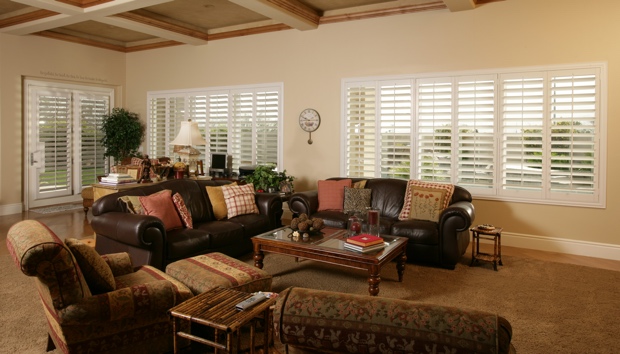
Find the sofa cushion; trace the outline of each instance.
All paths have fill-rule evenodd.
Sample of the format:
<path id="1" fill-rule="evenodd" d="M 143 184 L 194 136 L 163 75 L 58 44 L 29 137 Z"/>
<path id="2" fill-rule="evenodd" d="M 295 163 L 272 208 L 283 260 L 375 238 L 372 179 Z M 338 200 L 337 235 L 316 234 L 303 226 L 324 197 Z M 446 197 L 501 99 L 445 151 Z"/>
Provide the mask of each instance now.
<path id="1" fill-rule="evenodd" d="M 172 201 L 172 197 L 171 190 L 163 190 L 163 191 L 146 196 L 138 197 L 146 215 L 151 215 L 157 217 L 162 220 L 166 231 L 183 227 L 181 220 Z"/>
<path id="2" fill-rule="evenodd" d="M 354 182 L 351 187 L 354 188 L 362 189 L 365 188 L 367 181 L 368 180 L 359 180 L 361 181 Z"/>
<path id="3" fill-rule="evenodd" d="M 226 204 L 222 190 L 222 186 L 205 186 L 206 190 L 213 209 L 214 217 L 218 220 L 222 220 L 226 218 L 228 213 Z M 235 185 L 238 183 L 234 182 L 229 185 Z"/>
<path id="4" fill-rule="evenodd" d="M 144 212 L 141 204 L 139 200 L 139 196 L 133 196 L 125 195 L 127 196 L 122 196 L 117 199 L 121 202 L 122 202 L 126 211 L 133 214 L 143 214 Z"/>
<path id="5" fill-rule="evenodd" d="M 372 190 L 368 189 L 344 187 L 344 204 L 343 208 L 345 213 L 352 212 L 364 212 L 371 204 L 371 196 Z"/>
<path id="6" fill-rule="evenodd" d="M 94 248 L 74 238 L 68 238 L 64 241 L 76 260 L 92 294 L 100 294 L 109 292 L 116 289 L 115 279 L 111 269 L 107 263 L 97 252 Z"/>
<path id="7" fill-rule="evenodd" d="M 222 190 L 227 208 L 228 218 L 232 218 L 238 215 L 251 214 L 258 214 L 259 211 L 256 205 L 254 187 L 252 183 L 244 185 L 226 185 L 222 186 Z"/>
<path id="8" fill-rule="evenodd" d="M 352 179 L 344 179 L 340 180 L 322 180 L 318 181 L 318 211 L 329 210 L 343 211 L 344 201 L 344 187 L 351 187 Z"/>
<path id="9" fill-rule="evenodd" d="M 193 223 L 191 214 L 189 213 L 182 197 L 179 193 L 175 193 L 172 198 L 173 202 L 178 213 L 182 221 L 185 226 L 186 227 L 190 229 L 193 228 Z"/>
<path id="10" fill-rule="evenodd" d="M 400 220 L 414 219 L 434 221 L 437 222 L 441 213 L 450 203 L 455 186 L 451 184 L 426 182 L 417 180 L 410 180 L 407 185 L 407 189 L 405 195 L 403 208 L 399 216 Z"/>
<path id="11" fill-rule="evenodd" d="M 438 226 L 436 222 L 421 220 L 408 220 L 404 221 L 396 221 L 393 225 L 392 223 L 390 235 L 406 237 L 410 240 L 408 244 L 416 244 L 437 245 L 439 242 L 439 235 Z"/>

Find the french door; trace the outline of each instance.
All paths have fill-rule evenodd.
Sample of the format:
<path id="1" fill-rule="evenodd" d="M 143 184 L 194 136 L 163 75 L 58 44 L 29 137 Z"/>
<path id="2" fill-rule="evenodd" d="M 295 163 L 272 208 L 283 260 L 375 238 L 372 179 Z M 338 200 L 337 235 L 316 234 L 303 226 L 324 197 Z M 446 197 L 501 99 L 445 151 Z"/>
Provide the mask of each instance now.
<path id="1" fill-rule="evenodd" d="M 109 112 L 113 103 L 114 89 L 64 84 L 31 80 L 25 80 L 26 111 L 24 128 L 27 150 L 25 174 L 26 180 L 25 196 L 26 208 L 77 201 L 82 188 L 96 182 L 96 177 L 106 173 L 106 161 L 103 155 L 105 151 L 100 142 L 102 136 L 101 129 L 102 117 Z"/>

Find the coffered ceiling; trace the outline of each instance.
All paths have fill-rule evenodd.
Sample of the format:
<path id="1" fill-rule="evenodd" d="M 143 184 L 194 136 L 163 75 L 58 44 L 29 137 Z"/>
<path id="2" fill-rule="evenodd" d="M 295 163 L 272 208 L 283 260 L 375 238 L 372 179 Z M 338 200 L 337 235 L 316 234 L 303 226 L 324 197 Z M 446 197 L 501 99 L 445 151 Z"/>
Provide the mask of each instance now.
<path id="1" fill-rule="evenodd" d="M 210 41 L 282 30 L 308 31 L 331 23 L 434 10 L 467 11 L 499 0 L 0 0 L 0 33 L 15 35 L 36 35 L 124 52 L 131 52 L 184 44 L 195 45 L 206 45 Z"/>

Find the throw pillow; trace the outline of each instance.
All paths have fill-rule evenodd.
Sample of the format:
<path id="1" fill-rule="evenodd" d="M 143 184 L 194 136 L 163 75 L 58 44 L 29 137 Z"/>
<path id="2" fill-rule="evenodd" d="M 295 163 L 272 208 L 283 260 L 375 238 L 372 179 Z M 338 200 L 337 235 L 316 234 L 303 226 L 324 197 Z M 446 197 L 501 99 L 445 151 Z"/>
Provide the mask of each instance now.
<path id="1" fill-rule="evenodd" d="M 227 209 L 228 219 L 238 215 L 251 214 L 258 214 L 259 212 L 255 202 L 255 195 L 253 183 L 251 183 L 240 186 L 236 185 L 226 185 L 222 186 L 222 190 Z"/>
<path id="2" fill-rule="evenodd" d="M 187 208 L 182 197 L 179 193 L 175 193 L 172 198 L 177 211 L 182 221 L 186 228 L 193 229 L 193 222 L 192 217 Z"/>
<path id="3" fill-rule="evenodd" d="M 407 185 L 403 208 L 399 216 L 399 220 L 416 219 L 438 222 L 441 212 L 448 207 L 454 191 L 454 185 L 449 184 L 426 182 L 415 180 L 410 180 Z"/>
<path id="4" fill-rule="evenodd" d="M 93 295 L 105 293 L 115 290 L 116 286 L 115 280 L 111 268 L 96 251 L 94 248 L 74 238 L 67 238 L 65 243 L 73 255 Z"/>
<path id="5" fill-rule="evenodd" d="M 136 214 L 143 214 L 144 212 L 141 204 L 139 200 L 139 196 L 123 196 L 118 198 L 118 200 L 122 202 L 125 206 L 125 208 L 129 213 Z"/>
<path id="6" fill-rule="evenodd" d="M 162 220 L 166 231 L 183 227 L 181 220 L 172 201 L 171 190 L 164 190 L 164 191 L 146 196 L 140 196 L 139 200 L 144 210 L 144 214 L 155 216 Z"/>
<path id="7" fill-rule="evenodd" d="M 359 188 L 361 189 L 365 188 L 367 181 L 368 180 L 361 180 L 352 184 L 352 188 Z"/>
<path id="8" fill-rule="evenodd" d="M 344 193 L 344 187 L 351 187 L 352 179 L 344 179 L 340 180 L 322 180 L 318 181 L 318 211 L 329 210 L 343 211 Z"/>
<path id="9" fill-rule="evenodd" d="M 224 197 L 222 190 L 222 186 L 206 186 L 206 190 L 213 209 L 214 216 L 217 220 L 221 220 L 226 218 L 228 214 L 226 203 Z M 237 182 L 234 182 L 228 185 L 237 185 Z"/>
<path id="10" fill-rule="evenodd" d="M 344 187 L 344 209 L 345 213 L 352 212 L 365 212 L 367 207 L 370 207 L 371 199 L 371 189 L 365 189 Z"/>

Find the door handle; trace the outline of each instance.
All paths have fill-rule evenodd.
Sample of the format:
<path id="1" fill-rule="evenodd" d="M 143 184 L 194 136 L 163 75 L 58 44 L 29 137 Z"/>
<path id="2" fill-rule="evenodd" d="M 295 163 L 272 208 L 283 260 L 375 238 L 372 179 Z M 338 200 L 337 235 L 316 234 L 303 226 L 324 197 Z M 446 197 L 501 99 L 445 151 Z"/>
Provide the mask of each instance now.
<path id="1" fill-rule="evenodd" d="M 34 159 L 34 153 L 31 153 L 30 160 L 31 166 L 35 165 L 33 164 L 39 162 L 35 160 Z"/>

